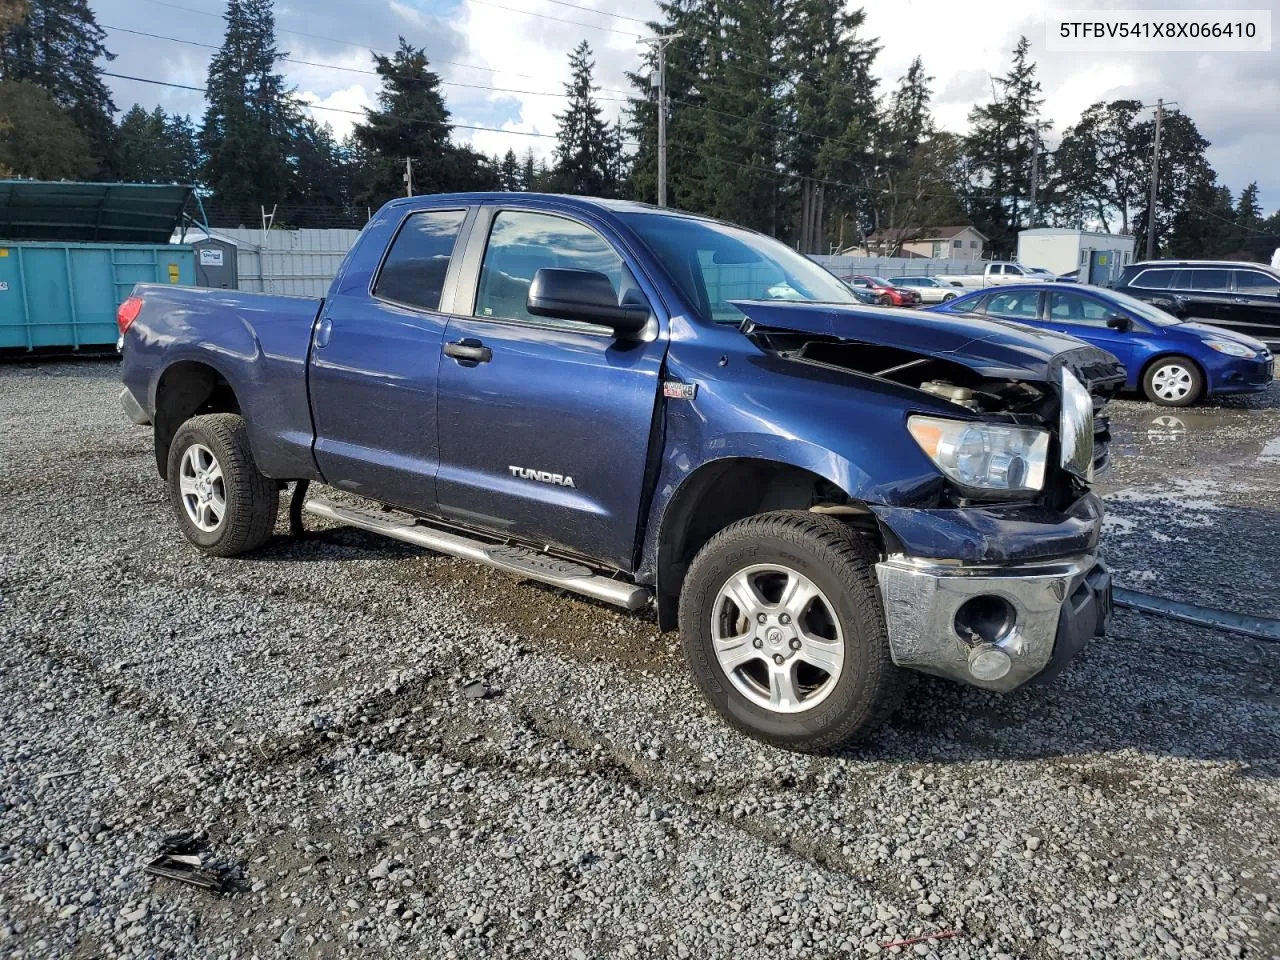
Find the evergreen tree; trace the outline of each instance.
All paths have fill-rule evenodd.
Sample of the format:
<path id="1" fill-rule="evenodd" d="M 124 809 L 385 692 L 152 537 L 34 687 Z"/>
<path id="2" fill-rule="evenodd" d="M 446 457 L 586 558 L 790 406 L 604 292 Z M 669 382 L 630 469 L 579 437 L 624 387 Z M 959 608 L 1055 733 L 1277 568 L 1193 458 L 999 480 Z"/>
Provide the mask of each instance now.
<path id="1" fill-rule="evenodd" d="M 122 118 L 116 130 L 112 153 L 115 177 L 123 182 L 194 183 L 197 170 L 196 133 L 188 117 L 168 114 L 158 106 L 150 113 L 136 103 Z"/>
<path id="2" fill-rule="evenodd" d="M 659 0 L 658 6 L 664 21 L 648 23 L 648 30 L 657 35 L 680 35 L 666 46 L 669 162 L 668 167 L 668 195 L 671 206 L 698 212 L 709 210 L 715 178 L 726 175 L 724 166 L 712 171 L 710 180 L 698 155 L 707 120 L 705 89 L 708 65 L 719 48 L 720 22 L 716 0 Z M 638 145 L 629 165 L 630 195 L 651 204 L 657 200 L 657 61 L 652 45 L 645 50 L 642 70 L 626 75 L 638 93 L 629 103 L 627 132 Z"/>
<path id="3" fill-rule="evenodd" d="M 47 91 L 31 82 L 0 80 L 0 167 L 6 174 L 37 179 L 82 179 L 94 175 L 97 160 L 91 154 L 89 141 Z"/>
<path id="4" fill-rule="evenodd" d="M 328 226 L 335 215 L 351 205 L 353 199 L 347 165 L 330 127 L 304 116 L 297 122 L 291 137 L 294 168 L 289 202 L 296 208 L 290 217 L 291 224 L 301 226 Z"/>
<path id="5" fill-rule="evenodd" d="M 781 131 L 783 161 L 793 180 L 791 186 L 797 209 L 788 215 L 799 249 L 805 252 L 826 252 L 828 212 L 855 212 L 864 205 L 867 190 L 838 187 L 836 183 L 867 183 L 877 125 L 876 81 L 870 69 L 879 48 L 874 41 L 857 36 L 866 19 L 862 9 L 846 13 L 842 0 L 793 0 L 784 14 L 786 29 L 779 68 L 786 84 L 782 98 L 786 130 Z M 798 176 L 800 190 L 793 189 Z"/>
<path id="6" fill-rule="evenodd" d="M 526 191 L 534 191 L 540 189 L 537 178 L 537 165 L 532 148 L 528 148 L 522 162 L 520 174 L 520 189 Z"/>
<path id="7" fill-rule="evenodd" d="M 698 125 L 704 133 L 672 153 L 675 162 L 696 164 L 704 181 L 700 211 L 776 235 L 786 227 L 787 179 L 779 175 L 786 145 L 783 137 L 785 105 L 780 94 L 786 70 L 783 54 L 786 0 L 723 0 L 717 5 L 721 23 L 706 65 L 705 98 Z"/>
<path id="8" fill-rule="evenodd" d="M 424 50 L 411 46 L 401 36 L 397 52 L 391 57 L 374 54 L 375 67 L 383 85 L 378 97 L 379 109 L 367 111 L 367 120 L 355 126 L 354 138 L 368 152 L 367 173 L 358 201 L 375 207 L 405 193 L 404 173 L 406 159 L 412 159 L 414 192 L 419 193 L 442 192 L 452 187 L 456 170 L 452 169 L 449 114 L 439 89 L 439 76 L 431 70 Z"/>
<path id="9" fill-rule="evenodd" d="M 593 80 L 594 65 L 589 44 L 584 39 L 571 54 L 569 60 L 571 79 L 565 86 L 568 105 L 564 113 L 557 115 L 559 126 L 555 155 L 556 159 L 555 178 L 556 188 L 563 192 L 588 196 L 606 196 L 615 194 L 617 186 L 614 175 L 616 165 L 614 140 L 601 116 L 601 110 L 594 98 L 596 87 Z"/>
<path id="10" fill-rule="evenodd" d="M 224 42 L 210 62 L 207 86 L 208 103 L 200 138 L 204 159 L 202 178 L 217 200 L 269 206 L 286 200 L 291 192 L 293 173 L 289 159 L 298 118 L 298 108 L 276 67 L 282 55 L 276 48 L 271 0 L 228 0 Z"/>
<path id="11" fill-rule="evenodd" d="M 971 131 L 968 140 L 970 171 L 976 180 L 969 185 L 971 213 L 979 229 L 990 237 L 995 251 L 1005 252 L 1013 249 L 1030 193 L 1031 162 L 1034 151 L 1050 125 L 1038 118 L 1042 104 L 1041 85 L 1035 76 L 1036 66 L 1029 59 L 1030 43 L 1024 35 L 1015 46 L 1010 71 L 995 81 L 996 91 L 992 104 L 975 107 L 970 114 Z"/>
<path id="12" fill-rule="evenodd" d="M 18 21 L 22 5 L 8 4 L 3 16 L 13 25 L 0 34 L 0 79 L 27 82 L 44 89 L 56 105 L 66 111 L 74 126 L 88 141 L 96 167 L 86 175 L 105 176 L 110 168 L 109 152 L 114 126 L 112 122 L 115 106 L 103 81 L 97 61 L 115 59 L 104 47 L 105 33 L 98 25 L 87 0 L 25 0 L 25 17 Z"/>
<path id="13" fill-rule="evenodd" d="M 513 149 L 509 149 L 498 164 L 500 173 L 501 189 L 505 191 L 518 191 L 522 189 L 520 163 Z"/>

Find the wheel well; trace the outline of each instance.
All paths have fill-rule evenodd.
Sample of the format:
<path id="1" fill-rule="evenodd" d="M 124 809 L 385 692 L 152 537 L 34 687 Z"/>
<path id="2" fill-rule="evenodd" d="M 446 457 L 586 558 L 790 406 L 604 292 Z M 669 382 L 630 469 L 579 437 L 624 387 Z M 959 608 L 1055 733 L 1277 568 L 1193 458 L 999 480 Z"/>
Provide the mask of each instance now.
<path id="1" fill-rule="evenodd" d="M 659 628 L 672 629 L 676 624 L 679 595 L 688 566 L 703 545 L 728 525 L 752 515 L 783 509 L 814 509 L 839 513 L 842 520 L 866 529 L 881 545 L 878 527 L 866 506 L 848 497 L 839 487 L 815 473 L 789 464 L 746 458 L 734 458 L 706 464 L 685 481 L 665 511 L 658 541 L 656 581 Z"/>
<path id="2" fill-rule="evenodd" d="M 212 413 L 240 413 L 239 401 L 227 380 L 211 366 L 195 361 L 181 361 L 164 370 L 157 387 L 154 423 L 155 452 L 158 471 L 162 479 L 166 478 L 168 454 L 174 435 L 185 421 L 196 415 Z"/>

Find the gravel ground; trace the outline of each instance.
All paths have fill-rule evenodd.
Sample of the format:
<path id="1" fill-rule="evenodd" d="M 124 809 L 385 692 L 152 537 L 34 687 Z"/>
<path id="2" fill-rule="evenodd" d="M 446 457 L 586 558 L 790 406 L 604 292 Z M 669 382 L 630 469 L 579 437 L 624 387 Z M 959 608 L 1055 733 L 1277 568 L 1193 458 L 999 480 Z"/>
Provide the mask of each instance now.
<path id="1" fill-rule="evenodd" d="M 1058 682 L 999 697 L 923 678 L 894 722 L 871 741 L 835 759 L 787 755 L 730 733 L 698 698 L 669 636 L 644 615 L 629 615 L 351 530 L 325 529 L 297 542 L 280 535 L 252 559 L 205 559 L 181 541 L 154 470 L 149 434 L 118 415 L 113 363 L 0 366 L 0 954 L 8 956 L 270 956 L 841 957 L 885 953 L 929 957 L 1280 957 L 1280 648 L 1127 612 Z M 1153 424 L 1162 411 L 1133 401 L 1115 404 L 1118 462 L 1104 486 L 1112 508 L 1108 547 L 1127 585 L 1235 609 L 1278 613 L 1280 397 L 1274 394 Z M 220 897 L 140 872 L 167 833 L 202 828 L 235 887 Z M 468 699 L 461 685 L 479 677 L 493 685 L 488 698 Z M 942 932 L 955 935 L 901 947 L 881 945 Z"/>

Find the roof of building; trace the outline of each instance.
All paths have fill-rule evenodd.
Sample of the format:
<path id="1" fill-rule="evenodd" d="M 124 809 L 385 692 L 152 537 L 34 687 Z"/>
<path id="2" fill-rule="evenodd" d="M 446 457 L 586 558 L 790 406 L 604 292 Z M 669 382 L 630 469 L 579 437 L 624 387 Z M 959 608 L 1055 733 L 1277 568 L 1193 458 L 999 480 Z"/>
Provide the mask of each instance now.
<path id="1" fill-rule="evenodd" d="M 875 232 L 868 236 L 868 242 L 927 242 L 937 240 L 950 240 L 966 230 L 970 231 L 985 240 L 989 239 L 974 227 L 967 225 L 931 226 L 908 228 L 893 228 Z"/>
<path id="2" fill-rule="evenodd" d="M 0 180 L 0 238 L 8 240 L 139 243 L 167 244 L 181 218 L 184 207 L 194 188 L 188 185 L 166 184 L 99 183 L 23 180 Z"/>

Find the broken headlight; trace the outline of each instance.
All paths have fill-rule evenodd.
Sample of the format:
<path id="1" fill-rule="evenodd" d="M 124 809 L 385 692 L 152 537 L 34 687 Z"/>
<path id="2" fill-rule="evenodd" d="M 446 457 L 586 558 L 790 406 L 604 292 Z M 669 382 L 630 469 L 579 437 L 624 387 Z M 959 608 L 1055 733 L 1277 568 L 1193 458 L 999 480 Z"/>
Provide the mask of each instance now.
<path id="1" fill-rule="evenodd" d="M 913 415 L 908 418 L 908 429 L 917 443 L 947 477 L 963 487 L 975 490 L 1010 493 L 1036 491 L 1043 489 L 1050 433 L 1043 430 L 988 423 Z"/>
<path id="2" fill-rule="evenodd" d="M 1060 430 L 1061 456 L 1061 466 L 1086 482 L 1092 482 L 1094 476 L 1095 434 L 1093 399 L 1088 390 L 1073 373 L 1064 370 L 1062 374 L 1062 404 Z"/>

